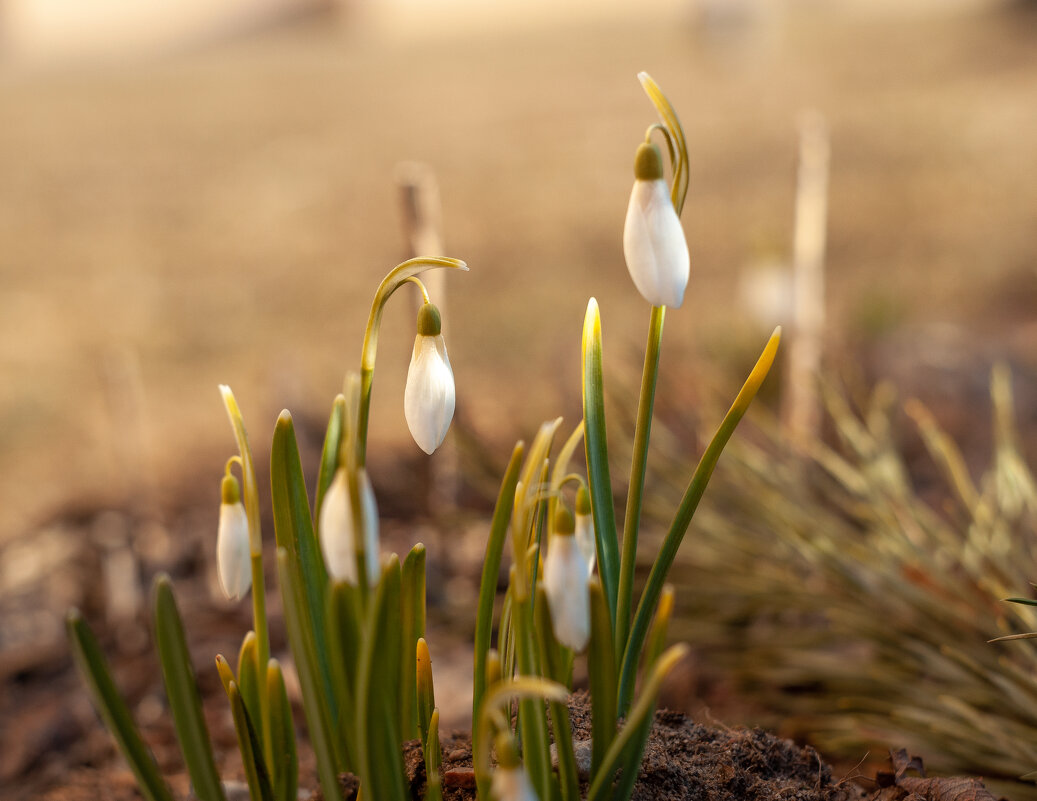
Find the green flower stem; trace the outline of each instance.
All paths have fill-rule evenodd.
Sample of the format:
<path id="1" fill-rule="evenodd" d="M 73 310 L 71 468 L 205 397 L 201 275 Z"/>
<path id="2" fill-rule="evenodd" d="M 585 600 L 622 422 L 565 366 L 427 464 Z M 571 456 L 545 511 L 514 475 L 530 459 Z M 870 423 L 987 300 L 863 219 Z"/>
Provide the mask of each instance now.
<path id="1" fill-rule="evenodd" d="M 627 640 L 632 612 L 633 587 L 640 519 L 658 371 L 662 335 L 665 316 L 665 307 L 652 306 L 638 406 L 629 485 L 624 524 L 618 591 L 615 645 L 617 662 L 621 659 Z"/>
<path id="2" fill-rule="evenodd" d="M 259 663 L 265 665 L 270 657 L 269 638 L 266 613 L 264 574 L 262 560 L 262 550 L 258 490 L 254 462 L 241 411 L 229 386 L 220 384 L 219 388 L 232 427 L 242 464 L 242 492 L 249 528 L 251 560 L 253 611 L 253 629 L 257 634 Z"/>
<path id="3" fill-rule="evenodd" d="M 629 798 L 632 790 L 651 723 L 656 702 L 664 679 L 677 663 L 687 655 L 689 648 L 681 643 L 672 647 L 661 656 L 645 682 L 639 697 L 619 734 L 614 738 L 598 771 L 594 773 L 586 801 L 603 801 L 607 797 L 624 801 Z M 612 790 L 612 777 L 617 769 L 624 765 L 635 767 L 621 778 L 619 792 L 610 794 Z"/>
<path id="4" fill-rule="evenodd" d="M 652 567 L 638 606 L 632 630 L 624 651 L 619 686 L 619 715 L 625 714 L 632 696 L 638 663 L 651 620 L 656 610 L 665 581 L 676 554 L 722 452 L 738 424 L 756 395 L 774 360 L 780 339 L 781 327 L 775 330 L 704 453 L 686 490 L 660 551 Z"/>
<path id="5" fill-rule="evenodd" d="M 610 625 L 614 627 L 616 618 L 619 571 L 619 549 L 609 465 L 604 403 L 601 325 L 597 302 L 592 298 L 588 304 L 583 330 L 582 353 L 582 377 L 586 462 L 597 545 L 597 561 L 611 621 Z"/>
<path id="6" fill-rule="evenodd" d="M 383 279 L 376 292 L 365 331 L 361 361 L 361 396 L 357 420 L 357 434 L 355 438 L 355 451 L 356 467 L 363 467 L 366 463 L 366 444 L 368 428 L 371 396 L 379 330 L 384 306 L 393 293 L 411 278 L 429 269 L 440 267 L 458 269 L 467 271 L 468 267 L 463 261 L 447 258 L 430 258 L 424 257 L 409 260 L 398 265 Z"/>
<path id="7" fill-rule="evenodd" d="M 89 687 L 94 705 L 132 771 L 146 801 L 173 801 L 172 794 L 159 772 L 153 755 L 141 737 L 126 702 L 116 687 L 109 668 L 96 638 L 78 610 L 74 608 L 68 612 L 66 619 L 67 633 L 76 665 Z"/>

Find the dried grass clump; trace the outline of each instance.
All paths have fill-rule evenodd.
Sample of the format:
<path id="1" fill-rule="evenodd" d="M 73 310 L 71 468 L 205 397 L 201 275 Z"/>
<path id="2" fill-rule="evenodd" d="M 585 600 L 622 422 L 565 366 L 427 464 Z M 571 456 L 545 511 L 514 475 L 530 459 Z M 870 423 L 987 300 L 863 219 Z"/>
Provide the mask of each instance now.
<path id="1" fill-rule="evenodd" d="M 746 694 L 780 716 L 786 731 L 809 737 L 827 755 L 860 759 L 870 749 L 878 756 L 890 747 L 907 746 L 937 772 L 980 774 L 1016 801 L 1037 798 L 1037 787 L 1018 778 L 1037 769 L 1037 651 L 1032 640 L 990 644 L 990 638 L 1037 630 L 1034 608 L 1002 602 L 1007 597 L 1027 593 L 1037 572 L 1037 484 L 1018 450 L 1008 369 L 993 372 L 994 446 L 989 466 L 974 484 L 962 454 L 921 403 L 904 404 L 940 474 L 939 509 L 919 497 L 893 434 L 896 396 L 888 386 L 879 386 L 861 414 L 854 412 L 842 394 L 828 387 L 823 394 L 837 446 L 814 441 L 801 456 L 786 445 L 776 424 L 765 421 L 731 441 L 674 571 L 686 631 L 674 630 L 675 637 L 693 636 L 712 664 L 726 669 Z M 651 485 L 657 488 L 645 511 L 659 522 L 690 469 L 687 444 L 656 420 Z"/>

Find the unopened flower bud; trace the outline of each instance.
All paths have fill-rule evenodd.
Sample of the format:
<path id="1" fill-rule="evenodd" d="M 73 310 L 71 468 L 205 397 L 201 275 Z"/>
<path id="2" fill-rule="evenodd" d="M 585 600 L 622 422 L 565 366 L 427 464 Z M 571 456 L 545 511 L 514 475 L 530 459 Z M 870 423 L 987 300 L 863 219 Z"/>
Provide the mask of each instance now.
<path id="1" fill-rule="evenodd" d="M 326 567 L 332 578 L 356 584 L 358 580 L 357 567 L 357 557 L 358 543 L 355 528 L 347 471 L 340 466 L 322 503 L 319 519 L 319 529 L 321 547 Z M 378 514 L 373 489 L 365 469 L 359 469 L 356 477 L 362 510 L 363 542 L 367 580 L 371 586 L 377 583 L 379 576 Z"/>
<path id="2" fill-rule="evenodd" d="M 453 375 L 441 330 L 441 321 L 438 309 L 432 303 L 425 303 L 419 311 L 417 323 L 417 333 L 411 362 L 409 367 L 405 392 L 405 416 L 412 436 L 421 449 L 431 455 L 444 440 L 455 409 L 455 388 Z"/>
<path id="3" fill-rule="evenodd" d="M 624 254 L 630 274 L 639 292 L 651 305 L 677 307 L 682 304 L 690 269 L 690 258 L 681 223 L 671 200 L 669 187 L 663 179 L 662 158 L 658 148 L 653 143 L 645 142 L 639 146 L 635 160 L 635 181 L 628 207 L 624 230 Z"/>
<path id="4" fill-rule="evenodd" d="M 247 515 L 241 500 L 240 488 L 237 480 L 231 473 L 223 477 L 221 488 L 221 504 L 217 537 L 217 558 L 218 576 L 222 591 L 230 600 L 239 600 L 248 592 L 252 581 L 249 531 Z"/>
<path id="5" fill-rule="evenodd" d="M 590 634 L 590 604 L 587 565 L 574 535 L 575 525 L 573 515 L 566 509 L 560 506 L 555 522 L 555 531 L 549 542 L 545 561 L 543 582 L 549 605 L 555 636 L 560 643 L 578 652 L 586 647 Z"/>

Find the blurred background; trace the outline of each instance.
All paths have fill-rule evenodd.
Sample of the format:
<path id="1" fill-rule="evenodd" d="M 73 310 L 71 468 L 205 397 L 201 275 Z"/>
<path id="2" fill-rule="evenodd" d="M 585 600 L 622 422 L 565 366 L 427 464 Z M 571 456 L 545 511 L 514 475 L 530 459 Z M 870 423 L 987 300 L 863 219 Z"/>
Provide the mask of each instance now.
<path id="1" fill-rule="evenodd" d="M 67 521 L 150 497 L 159 506 L 197 500 L 196 528 L 215 525 L 219 470 L 234 446 L 216 387 L 232 385 L 261 453 L 280 408 L 320 421 L 358 355 L 373 290 L 389 268 L 409 256 L 400 198 L 401 163 L 421 162 L 437 177 L 445 255 L 465 259 L 472 272 L 446 276 L 445 325 L 464 429 L 483 440 L 498 467 L 509 444 L 549 416 L 579 416 L 579 338 L 587 297 L 598 297 L 604 321 L 607 370 L 634 384 L 648 315 L 627 276 L 620 245 L 634 152 L 655 114 L 634 76 L 647 69 L 682 116 L 690 150 L 690 189 L 683 217 L 693 260 L 685 306 L 668 314 L 662 370 L 691 395 L 708 367 L 729 396 L 774 324 L 787 321 L 800 124 L 806 110 L 821 114 L 830 141 L 823 357 L 832 373 L 863 385 L 882 377 L 928 402 L 970 453 L 989 443 L 987 383 L 991 363 L 1004 359 L 1013 365 L 1025 449 L 1032 445 L 1037 409 L 1037 4 L 1020 0 L 644 0 L 524 0 L 231 0 L 144 4 L 123 0 L 0 0 L 0 563 L 0 595 L 8 599 L 48 580 Z M 413 308 L 391 304 L 381 341 L 371 448 L 384 454 L 374 485 L 393 485 L 393 455 L 415 456 L 403 418 L 402 392 L 413 335 Z M 6 676 L 21 667 L 47 627 L 60 638 L 60 620 L 34 623 L 29 641 L 8 613 Z"/>

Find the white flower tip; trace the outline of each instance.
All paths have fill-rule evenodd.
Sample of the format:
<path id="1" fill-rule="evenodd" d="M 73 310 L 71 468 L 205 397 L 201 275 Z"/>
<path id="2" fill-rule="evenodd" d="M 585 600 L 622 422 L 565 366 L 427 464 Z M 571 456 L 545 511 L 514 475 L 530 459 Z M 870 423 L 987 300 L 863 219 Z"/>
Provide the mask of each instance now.
<path id="1" fill-rule="evenodd" d="M 409 429 L 416 443 L 426 453 L 431 455 L 443 441 L 449 428 L 455 408 L 456 398 L 454 380 L 442 335 L 432 336 L 417 335 L 412 358 L 409 368 L 405 392 L 405 415 Z"/>
<path id="2" fill-rule="evenodd" d="M 326 568 L 333 579 L 356 583 L 356 563 L 351 505 L 350 501 L 347 474 L 343 468 L 339 468 L 322 502 L 319 518 L 319 537 Z"/>
<path id="3" fill-rule="evenodd" d="M 220 586 L 226 597 L 231 600 L 240 600 L 248 591 L 251 585 L 251 556 L 247 515 L 242 504 L 238 501 L 234 503 L 221 503 L 217 537 L 217 563 Z"/>

